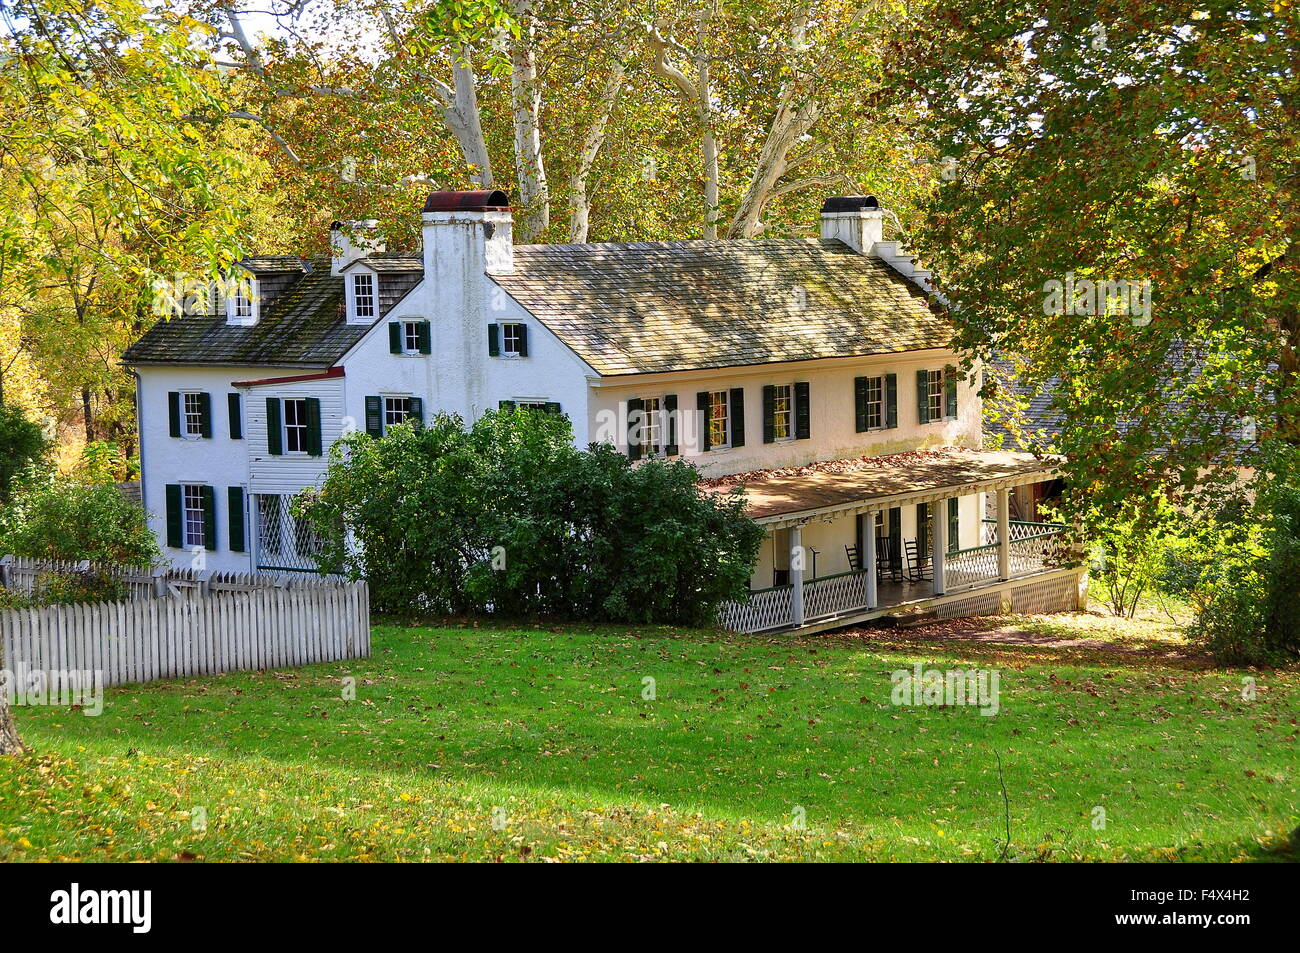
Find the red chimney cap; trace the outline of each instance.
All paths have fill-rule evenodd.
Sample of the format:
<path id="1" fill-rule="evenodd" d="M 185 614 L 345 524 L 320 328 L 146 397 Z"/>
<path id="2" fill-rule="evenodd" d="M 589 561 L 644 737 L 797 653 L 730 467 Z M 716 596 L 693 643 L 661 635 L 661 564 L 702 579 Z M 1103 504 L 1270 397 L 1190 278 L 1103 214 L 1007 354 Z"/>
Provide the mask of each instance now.
<path id="1" fill-rule="evenodd" d="M 498 190 L 482 190 L 480 191 L 448 191 L 434 192 L 430 194 L 423 208 L 423 212 L 464 211 L 509 210 L 509 200 L 505 192 Z"/>

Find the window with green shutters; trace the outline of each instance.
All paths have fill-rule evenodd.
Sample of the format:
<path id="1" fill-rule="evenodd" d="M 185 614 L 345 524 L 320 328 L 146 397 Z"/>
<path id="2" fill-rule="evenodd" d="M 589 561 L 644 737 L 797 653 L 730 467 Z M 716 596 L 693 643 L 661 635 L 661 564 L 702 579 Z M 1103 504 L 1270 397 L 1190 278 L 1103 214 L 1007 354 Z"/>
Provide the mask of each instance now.
<path id="1" fill-rule="evenodd" d="M 632 398 L 627 401 L 627 431 L 628 453 L 631 460 L 641 459 L 642 447 L 645 411 L 643 399 Z"/>
<path id="2" fill-rule="evenodd" d="M 384 408 L 382 396 L 378 395 L 365 396 L 365 428 L 368 435 L 372 437 L 379 438 L 383 436 L 383 420 Z"/>
<path id="3" fill-rule="evenodd" d="M 487 326 L 488 344 L 488 352 L 489 356 L 500 356 L 501 351 L 500 346 L 500 327 L 497 323 L 492 323 Z"/>
<path id="4" fill-rule="evenodd" d="M 243 438 L 242 427 L 242 402 L 240 393 L 228 393 L 228 407 L 229 429 L 230 438 L 237 440 Z"/>
<path id="5" fill-rule="evenodd" d="M 389 335 L 390 353 L 410 355 L 427 355 L 431 353 L 431 331 L 430 322 L 426 320 L 404 320 L 389 323 Z"/>
<path id="6" fill-rule="evenodd" d="M 950 365 L 942 369 L 934 370 L 922 370 L 917 372 L 917 397 L 918 419 L 921 424 L 944 420 L 956 420 L 958 415 L 957 380 L 956 368 Z"/>
<path id="7" fill-rule="evenodd" d="M 176 548 L 203 548 L 211 551 L 217 549 L 217 518 L 214 487 L 200 484 L 168 484 L 165 489 L 168 546 Z"/>
<path id="8" fill-rule="evenodd" d="M 897 427 L 897 378 L 895 374 L 854 378 L 855 424 L 855 432 L 860 432 Z"/>
<path id="9" fill-rule="evenodd" d="M 306 436 L 306 451 L 308 455 L 318 457 L 323 455 L 322 425 L 320 399 L 309 396 L 305 401 L 307 431 Z"/>
<path id="10" fill-rule="evenodd" d="M 763 427 L 763 441 L 768 443 L 792 439 L 809 439 L 811 430 L 810 421 L 811 415 L 810 386 L 809 382 L 796 382 L 792 384 L 764 385 L 762 393 L 764 422 Z"/>
<path id="11" fill-rule="evenodd" d="M 281 405 L 280 400 L 276 398 L 266 398 L 266 413 L 268 452 L 272 455 L 280 455 L 284 453 L 283 444 Z"/>
<path id="12" fill-rule="evenodd" d="M 169 433 L 172 437 L 185 438 L 212 438 L 212 428 L 211 395 L 205 392 L 191 391 L 168 392 Z"/>

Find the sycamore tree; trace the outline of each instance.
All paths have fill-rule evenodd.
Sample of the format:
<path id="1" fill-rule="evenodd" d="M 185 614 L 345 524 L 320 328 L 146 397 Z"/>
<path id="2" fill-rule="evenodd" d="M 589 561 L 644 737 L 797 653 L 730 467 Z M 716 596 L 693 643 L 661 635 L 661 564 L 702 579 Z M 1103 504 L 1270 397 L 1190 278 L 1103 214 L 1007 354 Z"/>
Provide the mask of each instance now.
<path id="1" fill-rule="evenodd" d="M 1300 423 L 1300 81 L 1297 74 L 1300 22 L 1293 0 L 1097 1 L 1065 0 L 1047 6 L 1014 0 L 958 0 L 920 10 L 925 27 L 901 33 L 891 50 L 889 99 L 920 109 L 916 130 L 938 157 L 931 171 L 932 195 L 916 222 L 915 245 L 937 270 L 958 327 L 958 344 L 977 357 L 1011 356 L 1031 391 L 1056 379 L 1055 402 L 1075 508 L 1102 519 L 1123 509 L 1125 499 L 1164 496 L 1182 504 L 1220 502 L 1226 495 L 1295 481 Z"/>

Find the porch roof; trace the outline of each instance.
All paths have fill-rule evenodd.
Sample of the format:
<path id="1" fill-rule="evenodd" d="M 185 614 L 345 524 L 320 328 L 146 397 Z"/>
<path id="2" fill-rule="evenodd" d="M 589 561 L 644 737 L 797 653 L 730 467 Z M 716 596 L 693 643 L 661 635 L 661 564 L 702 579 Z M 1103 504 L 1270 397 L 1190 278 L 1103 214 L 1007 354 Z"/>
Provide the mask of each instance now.
<path id="1" fill-rule="evenodd" d="M 817 518 L 830 518 L 912 503 L 928 502 L 956 495 L 993 491 L 1055 478 L 1059 457 L 1040 458 L 1025 452 L 968 450 L 957 447 L 937 450 L 922 450 L 884 456 L 820 462 L 798 467 L 732 475 L 702 482 L 710 492 L 724 492 L 740 485 L 746 489 L 748 516 L 775 529 Z"/>

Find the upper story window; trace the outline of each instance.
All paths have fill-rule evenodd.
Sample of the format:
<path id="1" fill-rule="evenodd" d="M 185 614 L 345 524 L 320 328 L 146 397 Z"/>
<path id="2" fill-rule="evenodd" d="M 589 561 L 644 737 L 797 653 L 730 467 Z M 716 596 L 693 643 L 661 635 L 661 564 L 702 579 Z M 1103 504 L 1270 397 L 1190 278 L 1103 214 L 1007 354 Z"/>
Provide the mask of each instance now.
<path id="1" fill-rule="evenodd" d="M 172 437 L 186 439 L 207 438 L 212 436 L 211 400 L 209 393 L 197 391 L 177 391 L 168 393 L 169 432 Z"/>
<path id="2" fill-rule="evenodd" d="M 772 437 L 777 440 L 790 439 L 794 437 L 793 420 L 794 411 L 793 404 L 793 386 L 789 384 L 774 386 L 772 394 Z"/>
<path id="3" fill-rule="evenodd" d="M 936 421 L 958 419 L 958 375 L 955 367 L 951 366 L 936 370 L 921 370 L 917 372 L 918 417 L 921 424 Z"/>
<path id="4" fill-rule="evenodd" d="M 307 437 L 308 429 L 306 403 L 306 399 L 284 399 L 283 405 L 284 445 L 285 451 L 292 453 L 298 452 L 306 453 L 308 448 Z"/>
<path id="5" fill-rule="evenodd" d="M 928 420 L 943 419 L 944 376 L 942 370 L 927 371 L 927 398 Z"/>
<path id="6" fill-rule="evenodd" d="M 402 322 L 402 340 L 404 353 L 412 354 L 420 352 L 420 323 L 412 321 Z"/>
<path id="7" fill-rule="evenodd" d="M 708 439 L 707 446 L 712 449 L 724 449 L 729 447 L 731 443 L 731 418 L 729 392 L 724 390 L 709 392 L 709 401 L 707 425 L 708 429 Z"/>
<path id="8" fill-rule="evenodd" d="M 234 296 L 233 302 L 234 318 L 247 320 L 252 318 L 254 314 L 252 296 L 248 291 L 246 286 L 241 285 Z"/>
<path id="9" fill-rule="evenodd" d="M 867 377 L 864 382 L 864 422 L 867 429 L 883 428 L 885 424 L 884 377 Z"/>
<path id="10" fill-rule="evenodd" d="M 520 356 L 525 350 L 523 325 L 518 323 L 505 323 L 501 325 L 502 331 L 502 353 L 507 356 Z"/>
<path id="11" fill-rule="evenodd" d="M 218 298 L 224 296 L 227 322 L 233 325 L 251 326 L 256 323 L 258 317 L 259 301 L 256 280 L 247 275 L 240 275 L 219 285 Z"/>
<path id="12" fill-rule="evenodd" d="M 374 319 L 378 313 L 378 307 L 375 275 L 363 272 L 352 275 L 353 305 L 354 316 L 358 319 Z"/>
<path id="13" fill-rule="evenodd" d="M 189 437 L 202 437 L 204 430 L 205 404 L 204 395 L 197 392 L 184 392 L 182 396 L 183 402 L 183 435 Z"/>
<path id="14" fill-rule="evenodd" d="M 642 400 L 641 437 L 641 456 L 657 456 L 663 447 L 662 438 L 663 429 L 662 412 L 662 399 L 658 397 L 649 397 Z"/>

